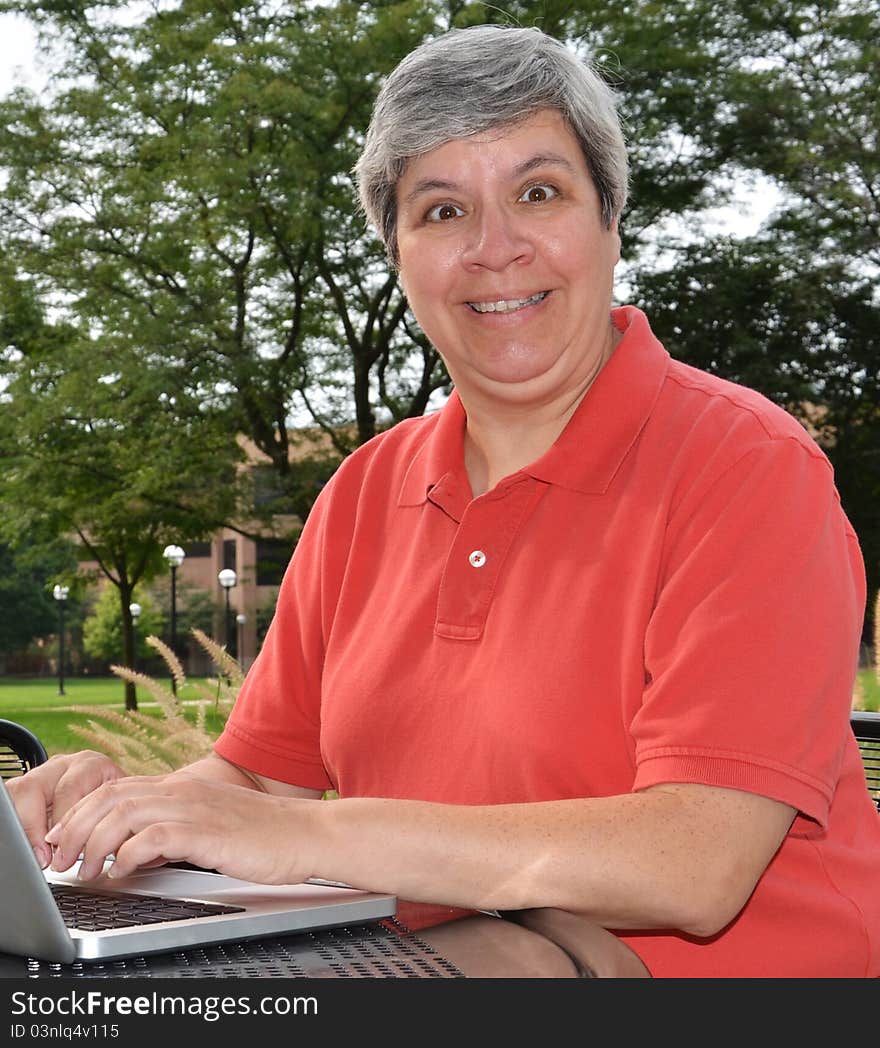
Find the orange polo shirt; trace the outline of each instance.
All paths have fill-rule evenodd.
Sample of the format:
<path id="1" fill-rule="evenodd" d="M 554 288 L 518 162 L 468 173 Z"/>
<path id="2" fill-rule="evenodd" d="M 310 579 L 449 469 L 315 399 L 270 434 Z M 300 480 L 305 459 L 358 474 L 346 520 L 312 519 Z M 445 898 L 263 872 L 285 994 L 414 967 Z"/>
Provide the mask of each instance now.
<path id="1" fill-rule="evenodd" d="M 350 796 L 413 798 L 460 804 L 494 804 L 622 794 L 665 782 L 696 782 L 757 792 L 799 809 L 791 831 L 740 915 L 711 941 L 660 933 L 623 935 L 659 976 L 880 975 L 880 821 L 868 796 L 848 718 L 865 598 L 864 571 L 857 540 L 840 506 L 828 460 L 796 420 L 756 393 L 675 362 L 654 337 L 642 312 L 622 306 L 612 314 L 624 337 L 556 443 L 544 456 L 474 500 L 462 459 L 465 412 L 455 393 L 440 413 L 400 423 L 347 458 L 322 493 L 307 522 L 282 586 L 272 625 L 217 747 L 219 754 L 267 777 Z"/>

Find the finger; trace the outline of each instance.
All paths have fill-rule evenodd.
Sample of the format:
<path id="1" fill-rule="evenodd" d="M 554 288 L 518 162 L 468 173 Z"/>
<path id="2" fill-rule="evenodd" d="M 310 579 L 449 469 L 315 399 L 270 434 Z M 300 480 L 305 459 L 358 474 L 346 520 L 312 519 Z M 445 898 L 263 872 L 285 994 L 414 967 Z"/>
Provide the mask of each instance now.
<path id="1" fill-rule="evenodd" d="M 115 859 L 107 874 L 112 878 L 125 877 L 144 867 L 167 862 L 185 861 L 201 866 L 205 849 L 201 834 L 196 833 L 192 824 L 178 821 L 169 820 L 152 823 L 130 837 L 116 850 Z"/>
<path id="2" fill-rule="evenodd" d="M 51 848 L 44 842 L 52 810 L 54 793 L 58 782 L 63 775 L 71 759 L 68 755 L 54 757 L 24 775 L 8 781 L 5 786 L 12 800 L 25 833 L 41 867 L 45 868 L 51 860 Z"/>
<path id="3" fill-rule="evenodd" d="M 52 817 L 55 823 L 60 820 L 82 800 L 104 784 L 125 777 L 125 772 L 105 755 L 90 750 L 75 755 L 65 768 L 56 783 L 52 798 Z"/>
<path id="4" fill-rule="evenodd" d="M 98 824 L 135 789 L 143 789 L 143 787 L 133 787 L 128 780 L 123 779 L 103 784 L 81 799 L 62 816 L 46 835 L 46 841 L 52 846 L 53 852 L 51 867 L 55 872 L 62 872 L 70 868 L 80 856 Z"/>
<path id="5" fill-rule="evenodd" d="M 117 855 L 123 844 L 133 836 L 160 819 L 174 817 L 177 807 L 166 798 L 148 796 L 127 797 L 117 803 L 101 818 L 96 821 L 82 846 L 82 859 L 78 872 L 79 879 L 88 880 L 101 874 L 108 857 Z"/>
<path id="6" fill-rule="evenodd" d="M 90 879 L 101 873 L 107 857 L 117 853 L 124 842 L 153 823 L 170 820 L 192 823 L 195 818 L 190 805 L 151 782 L 124 782 L 104 787 L 96 793 L 94 802 L 78 806 L 76 814 L 72 815 L 59 843 L 60 857 L 56 855 L 55 868 L 57 862 L 67 869 L 83 853 L 78 875 L 81 879 Z"/>
<path id="7" fill-rule="evenodd" d="M 113 778 L 94 788 L 65 811 L 45 835 L 45 840 L 53 849 L 52 869 L 60 871 L 67 869 L 78 857 L 95 824 L 116 804 L 126 797 L 143 791 L 145 787 L 154 789 L 165 777 L 133 777 Z"/>

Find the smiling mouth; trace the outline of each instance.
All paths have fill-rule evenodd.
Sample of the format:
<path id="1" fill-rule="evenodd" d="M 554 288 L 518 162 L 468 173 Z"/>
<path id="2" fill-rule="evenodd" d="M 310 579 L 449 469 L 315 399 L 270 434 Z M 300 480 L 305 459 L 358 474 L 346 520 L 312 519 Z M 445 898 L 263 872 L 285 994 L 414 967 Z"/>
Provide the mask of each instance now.
<path id="1" fill-rule="evenodd" d="M 521 299 L 502 300 L 487 302 L 468 302 L 467 305 L 474 311 L 481 314 L 488 313 L 507 313 L 516 311 L 543 301 L 550 291 L 543 291 L 527 298 Z"/>

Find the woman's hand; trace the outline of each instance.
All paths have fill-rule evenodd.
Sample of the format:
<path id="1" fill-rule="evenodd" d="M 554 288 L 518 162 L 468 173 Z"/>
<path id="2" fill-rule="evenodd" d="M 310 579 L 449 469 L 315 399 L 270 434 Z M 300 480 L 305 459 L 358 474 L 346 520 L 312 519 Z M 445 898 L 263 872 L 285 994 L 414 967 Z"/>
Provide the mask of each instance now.
<path id="1" fill-rule="evenodd" d="M 92 751 L 83 751 L 70 755 L 57 755 L 22 776 L 8 780 L 5 785 L 41 868 L 46 868 L 52 860 L 52 850 L 45 840 L 48 828 L 63 818 L 77 802 L 105 783 L 124 777 L 126 773 L 106 755 Z"/>
<path id="2" fill-rule="evenodd" d="M 185 861 L 243 879 L 269 884 L 297 883 L 313 875 L 309 844 L 318 806 L 299 798 L 281 797 L 236 785 L 192 778 L 170 777 L 133 777 L 106 783 L 68 810 L 46 837 L 54 849 L 52 870 L 66 871 L 83 855 L 79 876 L 87 880 L 100 874 L 107 856 L 115 853 L 115 861 L 108 872 L 111 877 L 125 876 L 140 868 L 168 861 Z"/>

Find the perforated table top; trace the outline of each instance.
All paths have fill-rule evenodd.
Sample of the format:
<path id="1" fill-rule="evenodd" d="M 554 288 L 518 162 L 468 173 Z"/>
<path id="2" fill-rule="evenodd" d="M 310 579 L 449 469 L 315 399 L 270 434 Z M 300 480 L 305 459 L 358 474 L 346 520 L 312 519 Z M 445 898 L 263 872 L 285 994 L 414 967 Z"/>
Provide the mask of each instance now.
<path id="1" fill-rule="evenodd" d="M 11 962 L 8 958 L 0 975 L 17 975 L 29 978 L 54 977 L 113 978 L 357 978 L 462 978 L 464 973 L 392 918 L 379 922 L 271 938 L 226 943 L 166 953 L 99 962 L 79 962 L 63 965 L 30 959 L 20 959 L 17 972 L 9 971 Z"/>

